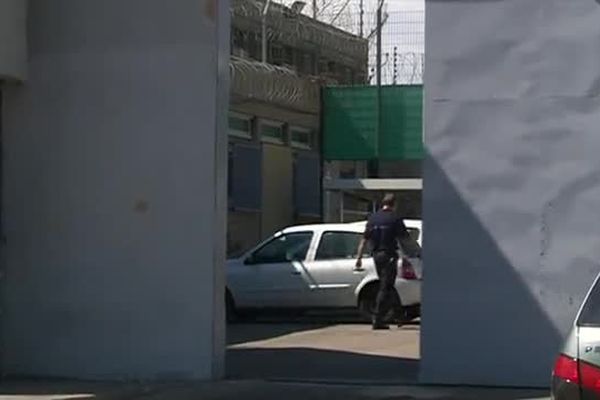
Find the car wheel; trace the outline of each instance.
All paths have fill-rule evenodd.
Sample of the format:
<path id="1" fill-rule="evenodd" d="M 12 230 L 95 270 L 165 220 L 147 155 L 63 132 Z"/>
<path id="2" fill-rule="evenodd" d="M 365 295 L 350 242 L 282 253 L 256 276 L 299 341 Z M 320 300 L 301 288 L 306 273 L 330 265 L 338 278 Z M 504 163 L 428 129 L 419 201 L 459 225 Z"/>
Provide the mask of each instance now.
<path id="1" fill-rule="evenodd" d="M 376 299 L 379 288 L 378 283 L 373 283 L 364 288 L 361 292 L 358 305 L 359 311 L 363 319 L 367 322 L 371 322 L 375 312 Z M 394 290 L 394 301 L 393 299 L 394 306 L 390 309 L 385 317 L 385 321 L 395 321 L 396 317 L 403 315 L 401 300 L 396 290 Z"/>
<path id="2" fill-rule="evenodd" d="M 420 305 L 414 305 L 412 306 L 407 306 L 403 308 L 404 321 L 406 322 L 410 322 L 418 318 L 420 318 L 421 315 L 420 310 Z"/>

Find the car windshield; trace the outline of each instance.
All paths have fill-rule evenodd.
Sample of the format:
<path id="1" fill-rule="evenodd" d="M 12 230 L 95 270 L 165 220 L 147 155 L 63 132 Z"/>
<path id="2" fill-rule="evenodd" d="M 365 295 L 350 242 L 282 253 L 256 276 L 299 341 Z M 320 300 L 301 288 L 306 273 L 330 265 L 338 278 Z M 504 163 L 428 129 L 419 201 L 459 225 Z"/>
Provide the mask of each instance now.
<path id="1" fill-rule="evenodd" d="M 276 263 L 292 261 L 303 261 L 308 251 L 313 236 L 313 232 L 296 232 L 285 234 L 275 237 L 253 253 L 253 259 L 255 263 Z"/>
<path id="2" fill-rule="evenodd" d="M 600 327 L 600 281 L 597 281 L 594 286 L 585 302 L 578 320 L 577 323 L 580 326 L 585 326 Z"/>

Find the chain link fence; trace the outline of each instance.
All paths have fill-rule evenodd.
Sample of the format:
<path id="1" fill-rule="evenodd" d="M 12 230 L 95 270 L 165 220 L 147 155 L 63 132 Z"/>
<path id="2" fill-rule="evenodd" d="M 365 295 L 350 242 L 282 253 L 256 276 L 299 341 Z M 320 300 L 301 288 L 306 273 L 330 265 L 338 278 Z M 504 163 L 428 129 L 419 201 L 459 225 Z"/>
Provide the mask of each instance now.
<path id="1" fill-rule="evenodd" d="M 425 19 L 424 0 L 384 0 L 382 7 L 382 22 L 381 26 L 382 54 L 381 71 L 383 84 L 422 84 L 423 80 L 425 41 Z M 376 80 L 377 68 L 377 9 L 380 0 L 317 0 L 317 19 L 360 37 L 367 38 L 369 42 L 369 83 L 374 84 Z M 313 15 L 312 2 L 308 1 L 303 11 L 309 15 Z M 286 0 L 282 4 L 291 5 L 296 1 Z"/>

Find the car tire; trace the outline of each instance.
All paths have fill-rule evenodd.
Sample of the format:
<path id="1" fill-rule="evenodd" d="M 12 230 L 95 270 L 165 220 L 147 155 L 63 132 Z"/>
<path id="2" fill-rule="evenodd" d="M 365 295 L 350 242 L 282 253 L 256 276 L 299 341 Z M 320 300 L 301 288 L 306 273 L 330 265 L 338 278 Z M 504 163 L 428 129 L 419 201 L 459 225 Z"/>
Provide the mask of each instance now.
<path id="1" fill-rule="evenodd" d="M 422 317 L 421 316 L 420 304 L 416 304 L 418 305 L 406 306 L 403 309 L 403 314 L 404 322 L 411 322 L 418 318 Z"/>
<path id="2" fill-rule="evenodd" d="M 361 292 L 359 297 L 358 308 L 362 317 L 365 322 L 372 322 L 376 303 L 376 299 L 379 288 L 379 284 L 375 282 L 366 286 Z M 395 299 L 394 300 L 394 306 L 385 317 L 385 320 L 395 322 L 397 316 L 401 316 L 404 314 L 401 300 L 396 290 L 394 290 Z"/>

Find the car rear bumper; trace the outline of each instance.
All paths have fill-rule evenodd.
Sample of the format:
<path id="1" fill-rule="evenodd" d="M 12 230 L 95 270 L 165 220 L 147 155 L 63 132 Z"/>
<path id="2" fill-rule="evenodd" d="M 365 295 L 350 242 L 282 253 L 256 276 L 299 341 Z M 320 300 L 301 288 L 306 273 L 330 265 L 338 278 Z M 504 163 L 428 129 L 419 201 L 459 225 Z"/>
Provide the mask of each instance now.
<path id="1" fill-rule="evenodd" d="M 576 384 L 559 379 L 553 377 L 552 388 L 552 392 L 551 399 L 556 400 L 581 400 L 581 394 L 579 386 Z"/>
<path id="2" fill-rule="evenodd" d="M 401 301 L 404 306 L 416 305 L 421 304 L 421 291 L 422 281 L 418 280 L 409 280 L 397 279 L 395 286 L 397 291 L 400 297 Z"/>

